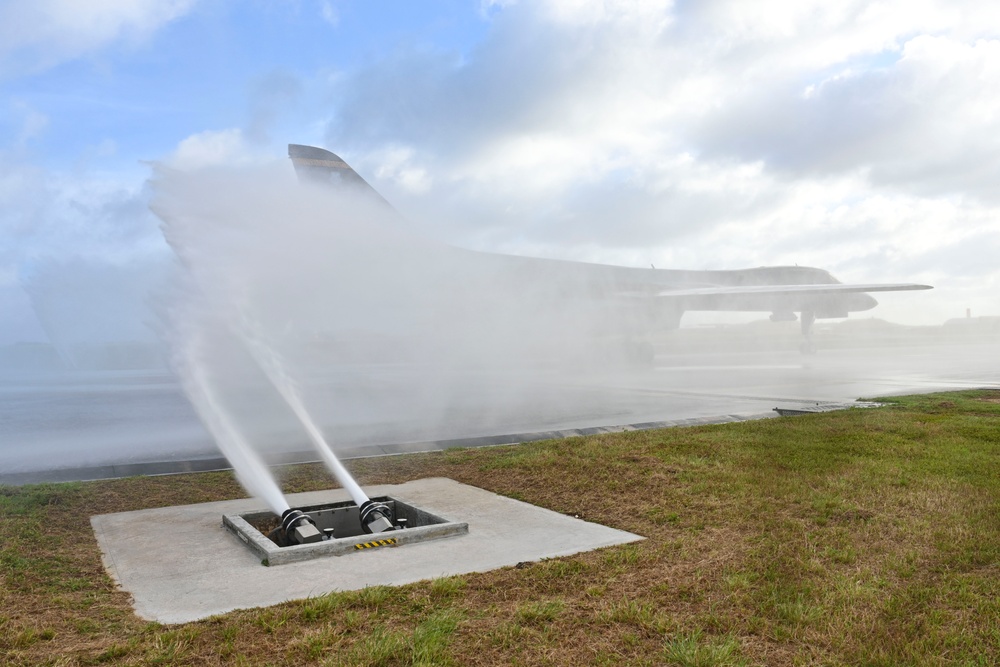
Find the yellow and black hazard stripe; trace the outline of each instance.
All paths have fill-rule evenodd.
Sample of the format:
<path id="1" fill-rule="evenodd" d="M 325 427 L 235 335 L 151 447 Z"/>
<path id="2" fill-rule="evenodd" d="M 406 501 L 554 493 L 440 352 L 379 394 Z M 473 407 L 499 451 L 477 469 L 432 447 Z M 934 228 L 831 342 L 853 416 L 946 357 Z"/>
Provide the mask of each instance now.
<path id="1" fill-rule="evenodd" d="M 380 540 L 364 543 L 355 544 L 355 549 L 360 550 L 385 546 L 391 546 L 396 545 L 398 539 L 392 538 Z"/>

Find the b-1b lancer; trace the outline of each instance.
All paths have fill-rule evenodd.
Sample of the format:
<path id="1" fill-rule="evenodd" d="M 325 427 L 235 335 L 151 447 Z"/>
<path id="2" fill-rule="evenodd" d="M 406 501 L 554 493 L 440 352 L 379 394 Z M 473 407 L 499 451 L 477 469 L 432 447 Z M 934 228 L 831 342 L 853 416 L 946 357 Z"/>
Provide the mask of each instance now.
<path id="1" fill-rule="evenodd" d="M 632 310 L 641 310 L 649 331 L 678 328 L 683 314 L 689 311 L 769 312 L 771 321 L 800 321 L 804 341 L 801 348 L 806 354 L 814 351 L 810 333 L 815 319 L 848 317 L 849 313 L 871 310 L 878 303 L 869 293 L 932 289 L 927 285 L 908 283 L 877 283 L 843 284 L 824 269 L 801 266 L 780 266 L 730 270 L 687 270 L 623 267 L 562 260 L 524 257 L 451 248 L 467 257 L 475 256 L 477 264 L 503 268 L 523 282 L 525 290 L 544 289 L 546 284 L 593 285 L 603 299 L 629 303 Z M 289 154 L 300 181 L 323 183 L 365 193 L 391 208 L 387 201 L 342 159 L 332 152 L 317 147 L 289 144 Z M 638 355 L 652 357 L 652 346 L 645 343 Z M 552 287 L 562 293 L 571 295 L 572 289 Z"/>

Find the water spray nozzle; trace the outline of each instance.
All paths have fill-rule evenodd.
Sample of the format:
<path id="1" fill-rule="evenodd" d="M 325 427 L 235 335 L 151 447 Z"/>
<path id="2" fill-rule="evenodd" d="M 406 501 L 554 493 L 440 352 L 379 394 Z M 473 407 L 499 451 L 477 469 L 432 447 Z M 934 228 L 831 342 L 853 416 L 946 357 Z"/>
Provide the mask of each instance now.
<path id="1" fill-rule="evenodd" d="M 379 533 L 394 529 L 392 510 L 383 503 L 369 500 L 360 505 L 360 519 L 362 528 L 365 532 L 370 534 Z"/>
<path id="2" fill-rule="evenodd" d="M 304 544 L 321 541 L 323 536 L 312 519 L 299 510 L 295 509 L 289 509 L 282 513 L 282 520 L 281 525 L 282 529 L 285 533 L 287 541 L 294 544 Z"/>

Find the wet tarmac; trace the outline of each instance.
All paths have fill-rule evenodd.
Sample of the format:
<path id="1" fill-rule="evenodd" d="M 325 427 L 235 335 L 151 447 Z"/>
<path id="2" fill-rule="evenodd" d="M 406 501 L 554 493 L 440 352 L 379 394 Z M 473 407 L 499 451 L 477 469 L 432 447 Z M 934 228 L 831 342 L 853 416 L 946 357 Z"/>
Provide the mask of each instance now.
<path id="1" fill-rule="evenodd" d="M 412 365 L 374 365 L 336 368 L 309 380 L 310 405 L 343 458 L 380 455 L 462 446 L 489 445 L 616 430 L 712 422 L 773 416 L 773 408 L 853 401 L 862 398 L 963 388 L 1000 387 L 1000 342 L 978 340 L 945 344 L 827 349 L 810 356 L 784 351 L 658 353 L 653 368 L 592 372 L 569 372 L 565 369 L 539 368 L 501 371 L 427 369 Z M 173 377 L 163 371 L 0 376 L 0 483 L 12 484 L 216 469 L 227 467 Z M 244 412 L 261 447 L 273 463 L 313 460 L 304 437 L 281 411 L 248 397 Z"/>

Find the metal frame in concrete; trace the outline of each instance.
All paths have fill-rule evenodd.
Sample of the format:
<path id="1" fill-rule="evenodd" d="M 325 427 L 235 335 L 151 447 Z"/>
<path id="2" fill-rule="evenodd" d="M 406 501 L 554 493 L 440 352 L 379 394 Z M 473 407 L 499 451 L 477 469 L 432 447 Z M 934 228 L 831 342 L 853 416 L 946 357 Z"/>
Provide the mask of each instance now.
<path id="1" fill-rule="evenodd" d="M 398 499 L 386 496 L 371 499 L 391 505 L 394 512 L 422 517 L 420 524 L 401 530 L 389 531 L 375 535 L 363 534 L 332 539 L 319 542 L 280 547 L 254 527 L 251 521 L 261 518 L 275 516 L 271 511 L 260 510 L 238 514 L 223 514 L 223 525 L 245 543 L 247 547 L 262 559 L 262 565 L 275 566 L 317 558 L 339 556 L 355 553 L 366 545 L 387 540 L 392 540 L 392 547 L 398 547 L 419 542 L 468 534 L 467 522 L 453 522 L 408 504 Z M 307 513 L 314 508 L 298 508 Z M 330 506 L 343 505 L 348 503 L 331 503 Z"/>

